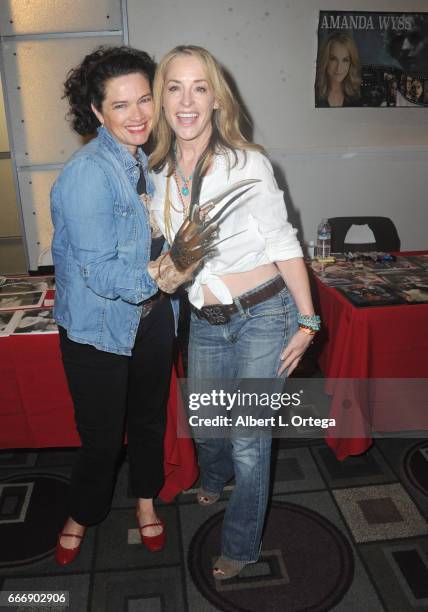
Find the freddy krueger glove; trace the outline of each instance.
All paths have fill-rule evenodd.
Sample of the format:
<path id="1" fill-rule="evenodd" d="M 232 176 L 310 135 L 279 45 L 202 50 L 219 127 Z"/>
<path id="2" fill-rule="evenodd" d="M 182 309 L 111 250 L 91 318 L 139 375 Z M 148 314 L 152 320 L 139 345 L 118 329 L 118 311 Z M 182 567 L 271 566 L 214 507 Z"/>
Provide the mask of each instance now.
<path id="1" fill-rule="evenodd" d="M 223 212 L 234 202 L 252 188 L 259 179 L 249 179 L 237 182 L 222 192 L 216 197 L 202 204 L 198 203 L 203 176 L 202 171 L 205 153 L 197 163 L 194 174 L 191 198 L 188 217 L 182 224 L 176 234 L 170 250 L 162 255 L 156 260 L 148 264 L 148 272 L 156 282 L 161 290 L 167 293 L 173 293 L 181 284 L 191 281 L 194 272 L 205 258 L 214 252 L 217 244 L 213 244 L 217 231 L 218 223 Z M 224 198 L 233 193 L 235 194 L 209 219 L 208 213 Z M 247 189 L 241 190 L 242 186 Z"/>

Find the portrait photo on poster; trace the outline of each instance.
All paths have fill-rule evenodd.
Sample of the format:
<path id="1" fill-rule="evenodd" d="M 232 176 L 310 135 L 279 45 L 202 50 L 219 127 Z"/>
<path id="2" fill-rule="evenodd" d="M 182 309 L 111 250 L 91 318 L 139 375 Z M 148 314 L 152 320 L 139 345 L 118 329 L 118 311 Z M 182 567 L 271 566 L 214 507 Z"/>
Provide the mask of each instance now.
<path id="1" fill-rule="evenodd" d="M 428 108 L 428 12 L 417 13 L 412 12 L 320 11 L 318 29 L 318 45 L 316 65 L 315 92 L 315 108 L 352 107 L 399 107 Z"/>

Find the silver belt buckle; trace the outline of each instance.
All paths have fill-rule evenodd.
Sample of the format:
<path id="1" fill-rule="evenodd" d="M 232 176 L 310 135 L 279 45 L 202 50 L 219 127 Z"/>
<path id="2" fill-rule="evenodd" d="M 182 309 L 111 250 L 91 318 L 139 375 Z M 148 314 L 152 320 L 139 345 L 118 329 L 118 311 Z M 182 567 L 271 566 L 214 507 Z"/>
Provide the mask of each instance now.
<path id="1" fill-rule="evenodd" d="M 228 313 L 224 312 L 221 306 L 213 305 L 208 306 L 204 306 L 201 310 L 202 310 L 202 316 L 212 325 L 219 325 L 224 324 L 230 321 L 230 316 Z"/>

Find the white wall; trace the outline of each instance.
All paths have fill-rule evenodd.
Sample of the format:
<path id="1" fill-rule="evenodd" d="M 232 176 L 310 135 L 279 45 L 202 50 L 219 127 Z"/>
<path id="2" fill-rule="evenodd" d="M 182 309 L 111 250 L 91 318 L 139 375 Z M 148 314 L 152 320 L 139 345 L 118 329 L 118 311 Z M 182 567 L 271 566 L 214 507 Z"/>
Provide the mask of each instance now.
<path id="1" fill-rule="evenodd" d="M 82 139 L 74 133 L 65 118 L 67 107 L 66 101 L 62 99 L 63 83 L 69 70 L 83 59 L 84 55 L 101 44 L 124 44 L 124 35 L 122 28 L 122 0 L 60 0 L 0 0 L 0 65 L 4 86 L 13 167 L 17 178 L 17 194 L 22 214 L 22 226 L 28 259 L 25 267 L 35 271 L 39 266 L 51 264 L 50 249 L 52 230 L 49 208 L 49 193 L 53 180 L 61 166 L 82 143 Z M 1 186 L 8 194 L 13 208 L 15 196 L 8 167 L 9 181 L 4 180 Z M 6 177 L 5 160 L 0 160 L 0 180 Z M 0 146 L 6 137 L 5 124 L 0 129 Z M 6 212 L 0 213 L 0 223 L 4 223 Z"/>
<path id="2" fill-rule="evenodd" d="M 421 249 L 428 248 L 428 219 L 426 197 L 427 186 L 428 148 L 404 148 L 390 149 L 356 149 L 352 152 L 340 154 L 325 152 L 293 155 L 276 151 L 271 151 L 271 158 L 278 167 L 285 170 L 289 193 L 288 206 L 289 216 L 294 225 L 303 231 L 303 239 L 308 240 L 315 239 L 316 227 L 321 217 L 355 215 L 382 215 L 390 217 L 396 225 L 401 239 L 401 250 Z"/>
<path id="3" fill-rule="evenodd" d="M 329 0 L 328 8 L 318 0 L 194 0 L 143 2 L 139 0 L 128 0 L 129 43 L 154 54 L 157 60 L 174 45 L 186 43 L 199 44 L 213 52 L 234 78 L 254 124 L 254 139 L 267 147 L 273 161 L 278 167 L 277 178 L 286 191 L 290 216 L 299 228 L 305 240 L 313 239 L 319 219 L 323 216 L 369 214 L 390 216 L 397 225 L 402 242 L 402 248 L 426 248 L 425 177 L 428 154 L 428 109 L 384 109 L 368 108 L 314 109 L 314 85 L 318 13 L 321 8 L 332 10 L 415 11 L 428 10 L 427 0 Z"/>

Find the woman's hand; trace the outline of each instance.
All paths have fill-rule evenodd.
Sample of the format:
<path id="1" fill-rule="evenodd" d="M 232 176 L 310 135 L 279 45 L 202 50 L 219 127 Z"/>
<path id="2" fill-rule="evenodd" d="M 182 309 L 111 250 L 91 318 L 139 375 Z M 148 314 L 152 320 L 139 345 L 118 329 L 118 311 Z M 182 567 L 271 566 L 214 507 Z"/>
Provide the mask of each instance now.
<path id="1" fill-rule="evenodd" d="M 282 363 L 277 374 L 281 375 L 286 368 L 288 377 L 297 366 L 301 359 L 304 353 L 312 342 L 314 337 L 314 336 L 307 333 L 299 329 L 292 337 L 287 346 L 282 353 L 281 356 Z"/>
<path id="2" fill-rule="evenodd" d="M 169 250 L 154 260 L 149 262 L 147 268 L 148 273 L 153 279 L 161 290 L 166 293 L 172 294 L 176 291 L 178 287 L 192 280 L 194 273 L 199 266 L 201 261 L 200 259 L 191 264 L 184 270 L 179 270 L 176 266 L 170 254 Z"/>

